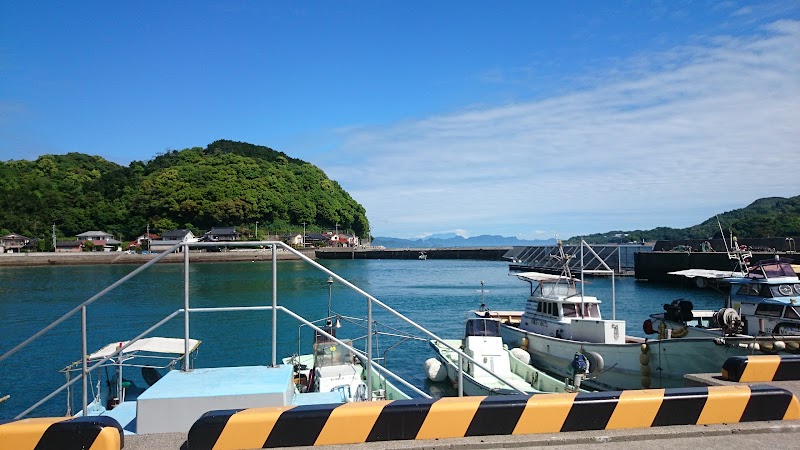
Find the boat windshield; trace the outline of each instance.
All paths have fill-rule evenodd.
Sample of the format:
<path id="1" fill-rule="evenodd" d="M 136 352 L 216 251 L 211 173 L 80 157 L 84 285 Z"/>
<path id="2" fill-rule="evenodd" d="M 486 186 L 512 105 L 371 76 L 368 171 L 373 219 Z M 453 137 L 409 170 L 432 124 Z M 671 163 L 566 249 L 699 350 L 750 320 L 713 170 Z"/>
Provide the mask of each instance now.
<path id="1" fill-rule="evenodd" d="M 499 322 L 495 320 L 479 319 L 471 319 L 467 321 L 465 335 L 468 336 L 479 336 L 500 337 Z"/>
<path id="2" fill-rule="evenodd" d="M 557 283 L 540 283 L 536 290 L 534 291 L 534 295 L 549 296 L 568 296 L 575 295 L 577 292 L 575 285 L 561 282 Z"/>
<path id="3" fill-rule="evenodd" d="M 755 279 L 787 277 L 797 277 L 797 275 L 792 268 L 791 264 L 785 260 L 762 262 L 751 268 L 748 277 Z"/>
<path id="4" fill-rule="evenodd" d="M 335 341 L 327 341 L 325 342 L 318 342 L 314 344 L 314 363 L 315 367 L 334 366 L 354 363 L 354 354 L 349 350 Z M 348 340 L 341 340 L 346 344 L 352 347 L 352 341 Z"/>

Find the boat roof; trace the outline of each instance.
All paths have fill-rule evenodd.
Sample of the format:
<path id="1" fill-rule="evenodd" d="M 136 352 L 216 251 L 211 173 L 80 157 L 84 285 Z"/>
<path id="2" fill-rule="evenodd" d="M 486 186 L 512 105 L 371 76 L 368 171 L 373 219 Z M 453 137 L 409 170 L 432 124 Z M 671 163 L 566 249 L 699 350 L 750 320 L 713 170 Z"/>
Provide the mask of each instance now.
<path id="1" fill-rule="evenodd" d="M 184 339 L 179 338 L 151 337 L 141 339 L 135 342 L 124 350 L 122 354 L 129 354 L 139 352 L 174 354 L 183 355 L 185 351 Z M 129 341 L 119 341 L 108 344 L 99 350 L 89 355 L 89 360 L 102 359 L 111 355 L 121 346 L 126 345 Z M 201 341 L 194 339 L 189 339 L 189 345 L 190 353 L 195 350 L 200 345 Z"/>
<path id="2" fill-rule="evenodd" d="M 683 276 L 689 278 L 694 278 L 698 277 L 702 278 L 719 279 L 734 277 L 743 277 L 745 274 L 741 272 L 727 270 L 699 269 L 686 269 L 684 270 L 669 272 L 667 274 Z"/>
<path id="3" fill-rule="evenodd" d="M 525 272 L 514 274 L 519 278 L 527 281 L 548 282 L 555 282 L 561 280 L 568 281 L 581 281 L 576 278 L 567 278 L 561 275 L 557 275 L 538 272 Z"/>

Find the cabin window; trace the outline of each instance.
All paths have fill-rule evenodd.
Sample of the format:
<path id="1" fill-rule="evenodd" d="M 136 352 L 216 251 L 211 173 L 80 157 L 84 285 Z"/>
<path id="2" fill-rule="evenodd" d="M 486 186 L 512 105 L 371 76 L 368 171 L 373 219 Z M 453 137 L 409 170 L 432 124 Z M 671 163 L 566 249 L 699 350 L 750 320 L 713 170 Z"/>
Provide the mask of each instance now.
<path id="1" fill-rule="evenodd" d="M 546 314 L 551 315 L 552 315 L 552 303 L 548 302 L 547 301 L 546 308 Z"/>
<path id="2" fill-rule="evenodd" d="M 598 304 L 594 303 L 587 303 L 589 304 L 585 304 L 585 314 L 583 314 L 587 317 L 594 318 L 600 318 L 600 314 Z"/>
<path id="3" fill-rule="evenodd" d="M 576 305 L 572 304 L 565 304 L 562 306 L 564 318 L 565 317 L 576 317 L 578 316 L 577 312 Z"/>
<path id="4" fill-rule="evenodd" d="M 500 336 L 499 327 L 499 322 L 492 320 L 468 320 L 466 327 L 466 336 L 484 336 L 495 337 Z"/>
<path id="5" fill-rule="evenodd" d="M 544 310 L 544 306 L 543 302 L 538 302 L 537 307 L 537 312 L 543 312 Z"/>
<path id="6" fill-rule="evenodd" d="M 779 317 L 782 315 L 783 309 L 783 305 L 771 304 L 764 303 L 757 306 L 755 313 L 757 315 Z"/>
<path id="7" fill-rule="evenodd" d="M 737 294 L 738 295 L 758 296 L 759 294 L 759 290 L 758 286 L 753 286 L 748 284 L 744 284 L 739 287 Z"/>
<path id="8" fill-rule="evenodd" d="M 783 317 L 791 319 L 800 319 L 800 313 L 793 307 L 789 306 L 785 308 L 784 315 Z"/>

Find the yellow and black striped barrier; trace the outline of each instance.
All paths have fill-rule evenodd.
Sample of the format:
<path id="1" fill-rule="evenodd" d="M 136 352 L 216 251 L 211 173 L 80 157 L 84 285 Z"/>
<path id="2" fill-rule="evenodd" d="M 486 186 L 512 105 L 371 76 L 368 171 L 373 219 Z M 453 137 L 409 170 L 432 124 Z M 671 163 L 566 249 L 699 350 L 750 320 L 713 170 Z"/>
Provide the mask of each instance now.
<path id="1" fill-rule="evenodd" d="M 405 400 L 216 411 L 208 412 L 195 422 L 189 433 L 187 443 L 188 450 L 214 450 L 360 443 L 377 441 L 439 439 L 494 435 L 517 435 L 574 431 L 656 427 L 660 426 L 800 419 L 800 403 L 789 391 L 771 386 L 738 385 L 690 388 L 639 390 L 587 393 L 547 394 L 444 398 L 436 400 Z"/>
<path id="2" fill-rule="evenodd" d="M 723 363 L 722 370 L 722 378 L 727 381 L 746 382 L 758 382 L 781 381 L 800 380 L 800 355 L 753 355 L 749 356 L 742 356 L 730 357 Z"/>
<path id="3" fill-rule="evenodd" d="M 33 418 L 4 423 L 0 423 L 0 449 L 29 450 L 119 450 L 124 446 L 123 429 L 114 418 L 100 416 L 70 418 L 66 417 L 50 418 Z"/>

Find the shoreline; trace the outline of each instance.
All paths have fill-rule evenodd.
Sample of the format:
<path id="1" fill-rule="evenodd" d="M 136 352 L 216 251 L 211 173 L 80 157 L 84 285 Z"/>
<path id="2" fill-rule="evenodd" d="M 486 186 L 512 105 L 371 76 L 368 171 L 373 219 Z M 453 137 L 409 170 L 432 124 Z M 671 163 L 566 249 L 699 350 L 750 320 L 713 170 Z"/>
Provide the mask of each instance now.
<path id="1" fill-rule="evenodd" d="M 128 254 L 121 252 L 78 252 L 72 253 L 34 252 L 32 253 L 6 253 L 0 254 L 0 267 L 15 267 L 61 265 L 131 264 L 140 265 L 145 263 L 159 255 L 155 254 Z M 264 261 L 268 262 L 272 260 L 272 249 L 252 249 L 238 250 L 215 252 L 193 251 L 189 253 L 190 263 L 215 262 L 243 262 Z M 182 253 L 166 255 L 159 263 L 182 263 L 185 257 Z M 276 260 L 301 260 L 298 256 L 278 248 Z M 315 249 L 298 250 L 311 259 L 317 259 L 315 255 Z"/>

